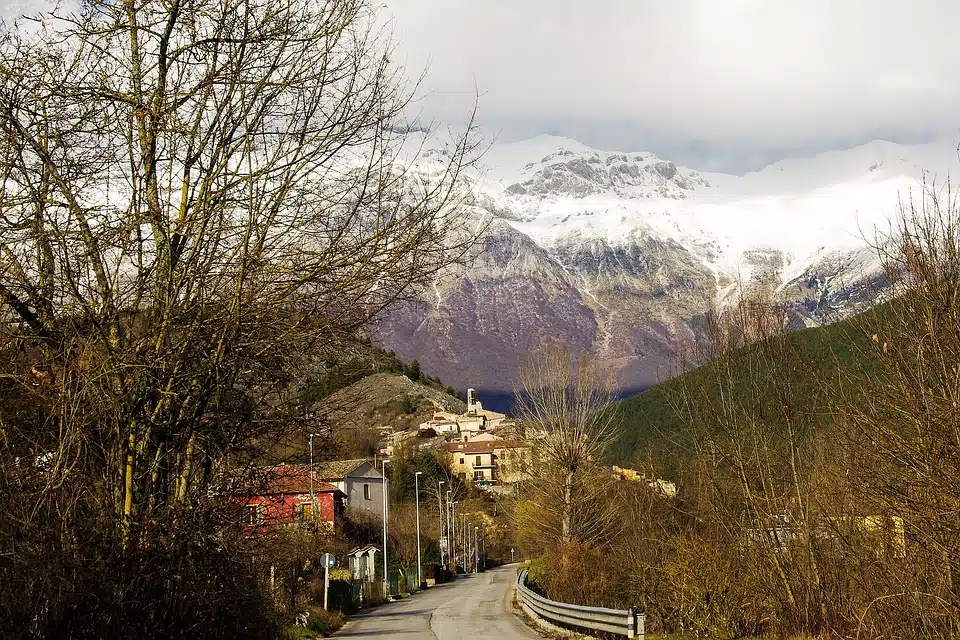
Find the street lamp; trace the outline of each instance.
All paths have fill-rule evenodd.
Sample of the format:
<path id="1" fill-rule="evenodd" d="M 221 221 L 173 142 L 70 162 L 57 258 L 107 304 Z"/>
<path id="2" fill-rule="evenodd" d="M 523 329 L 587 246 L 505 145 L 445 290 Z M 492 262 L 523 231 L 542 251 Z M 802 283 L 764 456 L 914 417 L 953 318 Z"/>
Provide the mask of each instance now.
<path id="1" fill-rule="evenodd" d="M 421 589 L 423 588 L 422 572 L 421 567 L 421 550 L 420 529 L 419 506 L 419 476 L 423 473 L 418 470 L 415 474 L 416 513 L 417 533 L 417 551 L 418 565 L 417 569 L 418 577 L 418 584 Z"/>
<path id="2" fill-rule="evenodd" d="M 485 552 L 486 544 L 486 539 L 485 541 L 486 535 L 485 528 L 482 528 L 482 532 L 483 534 L 481 538 L 481 555 L 483 559 L 483 565 L 485 569 L 486 563 L 487 560 Z"/>
<path id="3" fill-rule="evenodd" d="M 384 583 L 383 582 L 385 599 L 389 599 L 389 584 L 387 568 L 387 508 L 388 504 L 387 489 L 386 464 L 390 461 L 383 459 L 382 464 L 383 483 L 382 481 L 383 507 L 383 547 Z"/>
<path id="4" fill-rule="evenodd" d="M 455 510 L 458 501 L 455 501 L 451 504 L 452 514 L 448 514 L 451 518 L 452 527 L 447 528 L 453 531 L 453 553 L 454 569 L 454 573 L 456 572 L 457 556 L 457 538 L 456 533 Z"/>
<path id="5" fill-rule="evenodd" d="M 464 513 L 462 517 L 463 524 L 462 525 L 463 538 L 464 554 L 464 572 L 467 573 L 468 567 L 469 545 L 469 538 L 467 534 L 468 528 L 468 524 L 466 520 L 466 514 Z"/>
<path id="6" fill-rule="evenodd" d="M 446 481 L 438 481 L 438 497 L 439 519 L 440 540 L 443 540 L 444 536 L 443 534 L 444 530 L 444 504 L 442 490 L 442 486 Z M 446 566 L 444 562 L 444 550 L 443 545 L 440 545 L 440 553 L 441 565 Z M 447 542 L 449 546 L 449 540 Z"/>
<path id="7" fill-rule="evenodd" d="M 479 526 L 475 526 L 474 529 L 474 573 L 478 573 L 479 555 L 477 539 L 477 535 L 479 530 Z"/>
<path id="8" fill-rule="evenodd" d="M 453 527 L 451 527 L 450 513 L 451 509 L 451 490 L 447 490 L 445 493 L 446 498 L 445 503 L 445 517 L 447 521 L 447 526 L 448 538 L 451 537 L 450 534 L 455 531 L 455 520 L 453 523 Z M 455 551 L 455 543 L 450 548 Z M 456 556 L 454 552 L 453 558 L 455 563 Z M 448 550 L 448 561 L 450 557 L 450 553 Z M 448 545 L 451 545 L 450 541 L 448 541 Z"/>
<path id="9" fill-rule="evenodd" d="M 323 434 L 310 433 L 308 438 L 309 446 L 309 454 L 310 460 L 308 473 L 309 473 L 310 494 L 311 500 L 311 519 L 316 518 L 316 504 L 314 492 L 314 485 L 313 478 L 314 474 L 313 463 L 313 438 L 321 436 Z"/>

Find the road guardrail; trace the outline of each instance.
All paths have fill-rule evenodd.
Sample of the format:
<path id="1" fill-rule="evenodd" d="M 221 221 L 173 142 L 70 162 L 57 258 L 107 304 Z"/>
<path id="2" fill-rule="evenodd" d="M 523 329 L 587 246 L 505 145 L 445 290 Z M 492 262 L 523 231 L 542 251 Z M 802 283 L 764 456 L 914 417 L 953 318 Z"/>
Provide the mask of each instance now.
<path id="1" fill-rule="evenodd" d="M 520 602 L 530 615 L 539 617 L 553 623 L 576 627 L 589 631 L 598 631 L 616 634 L 631 638 L 644 639 L 645 614 L 634 609 L 621 610 L 574 605 L 550 600 L 539 595 L 526 586 L 527 571 L 523 569 L 518 576 L 517 591 Z"/>

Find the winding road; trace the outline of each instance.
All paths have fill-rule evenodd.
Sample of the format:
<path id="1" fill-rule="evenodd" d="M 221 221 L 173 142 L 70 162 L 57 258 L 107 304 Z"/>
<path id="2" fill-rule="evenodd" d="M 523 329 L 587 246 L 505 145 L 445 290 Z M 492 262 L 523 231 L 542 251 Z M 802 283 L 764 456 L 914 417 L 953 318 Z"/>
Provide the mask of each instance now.
<path id="1" fill-rule="evenodd" d="M 334 637 L 341 638 L 376 638 L 404 640 L 462 640 L 484 638 L 494 638 L 498 640 L 529 640 L 542 638 L 522 623 L 513 613 L 512 600 L 517 571 L 517 565 L 507 565 L 483 573 L 461 576 L 454 582 L 436 586 L 398 602 L 389 603 L 352 618 Z"/>

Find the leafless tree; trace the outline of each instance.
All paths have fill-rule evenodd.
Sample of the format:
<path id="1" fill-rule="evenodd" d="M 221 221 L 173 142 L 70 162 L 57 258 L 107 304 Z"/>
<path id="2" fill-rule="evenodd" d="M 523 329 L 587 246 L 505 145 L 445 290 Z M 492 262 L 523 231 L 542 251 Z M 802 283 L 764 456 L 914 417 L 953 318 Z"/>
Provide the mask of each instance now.
<path id="1" fill-rule="evenodd" d="M 63 521 L 61 543 L 72 545 L 71 512 L 82 502 L 106 519 L 124 548 L 157 544 L 158 520 L 175 527 L 181 513 L 230 485 L 233 471 L 299 418 L 290 411 L 290 391 L 322 354 L 335 354 L 381 311 L 463 257 L 481 229 L 464 220 L 464 171 L 476 154 L 472 124 L 429 157 L 412 137 L 399 134 L 414 91 L 393 62 L 389 34 L 378 28 L 376 7 L 365 0 L 127 0 L 112 2 L 89 1 L 48 16 L 28 32 L 5 30 L 0 43 L 0 276 L 0 377 L 5 397 L 28 400 L 0 411 L 4 474 L 13 474 L 9 461 L 41 460 L 45 470 L 31 494 L 20 476 L 7 478 L 6 487 L 26 504 L 11 527 L 22 531 L 58 495 L 57 517 Z"/>
<path id="2" fill-rule="evenodd" d="M 526 430 L 531 430 L 537 439 L 538 459 L 536 472 L 544 477 L 551 475 L 561 489 L 557 501 L 544 501 L 542 508 L 547 509 L 557 504 L 559 510 L 560 540 L 563 544 L 580 538 L 575 523 L 575 493 L 580 478 L 590 466 L 600 464 L 600 456 L 617 431 L 616 413 L 607 410 L 614 396 L 613 379 L 602 372 L 596 363 L 585 357 L 574 360 L 566 348 L 555 343 L 543 342 L 528 356 L 522 360 L 518 368 L 517 408 L 519 416 Z"/>
<path id="3" fill-rule="evenodd" d="M 852 498 L 889 520 L 899 522 L 910 560 L 907 570 L 890 566 L 883 576 L 886 582 L 876 601 L 862 603 L 858 616 L 865 630 L 896 619 L 896 612 L 906 612 L 919 637 L 950 637 L 960 628 L 960 531 L 955 514 L 960 501 L 960 422 L 956 408 L 960 405 L 960 381 L 957 364 L 960 357 L 960 198 L 955 187 L 950 183 L 924 183 L 920 192 L 902 201 L 897 223 L 875 243 L 892 285 L 891 301 L 876 310 L 868 320 L 857 325 L 857 335 L 850 336 L 858 357 L 873 367 L 864 367 L 835 382 L 844 401 L 838 403 L 835 418 L 845 429 L 845 443 L 851 453 Z"/>

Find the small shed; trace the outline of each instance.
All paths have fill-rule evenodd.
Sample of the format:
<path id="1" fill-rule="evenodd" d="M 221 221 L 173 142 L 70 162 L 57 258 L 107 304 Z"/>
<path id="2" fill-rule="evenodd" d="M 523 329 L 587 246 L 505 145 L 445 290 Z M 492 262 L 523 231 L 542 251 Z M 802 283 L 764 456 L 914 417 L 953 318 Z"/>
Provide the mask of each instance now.
<path id="1" fill-rule="evenodd" d="M 362 580 L 371 583 L 375 582 L 376 578 L 376 554 L 381 552 L 378 546 L 370 544 L 365 546 L 352 549 L 348 554 L 348 565 L 354 580 Z"/>

